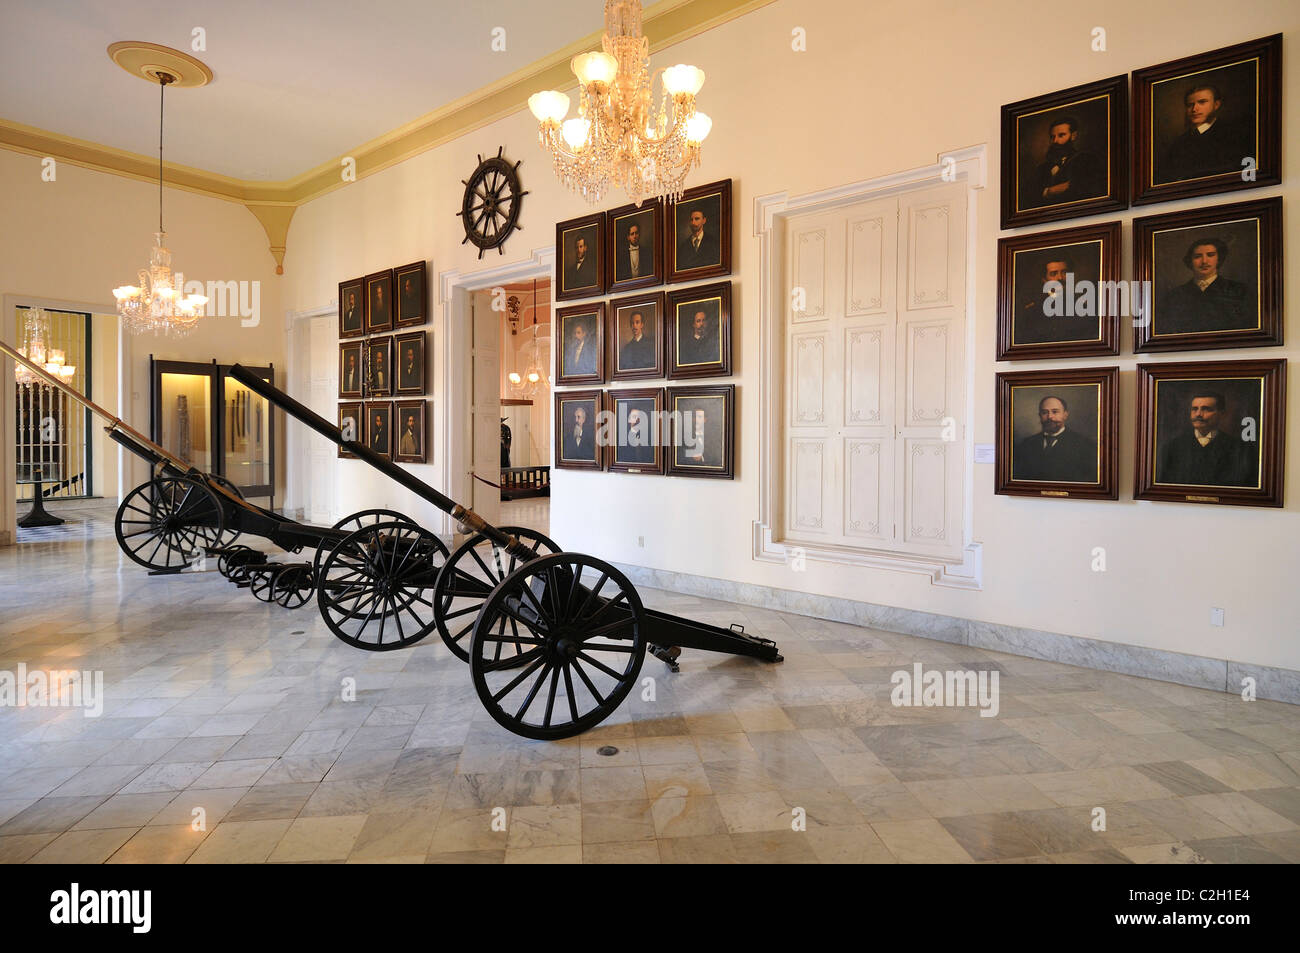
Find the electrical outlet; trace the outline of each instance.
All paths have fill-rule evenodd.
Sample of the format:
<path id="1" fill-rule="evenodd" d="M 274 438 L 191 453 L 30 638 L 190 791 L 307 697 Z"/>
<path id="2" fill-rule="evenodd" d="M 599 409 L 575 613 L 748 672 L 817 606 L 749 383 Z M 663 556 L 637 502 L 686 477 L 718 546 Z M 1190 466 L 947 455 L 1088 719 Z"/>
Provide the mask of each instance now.
<path id="1" fill-rule="evenodd" d="M 639 548 L 644 548 L 645 541 L 644 536 L 638 536 L 637 540 Z"/>
<path id="2" fill-rule="evenodd" d="M 1215 607 L 1210 608 L 1210 625 L 1221 628 L 1224 624 L 1224 609 Z"/>

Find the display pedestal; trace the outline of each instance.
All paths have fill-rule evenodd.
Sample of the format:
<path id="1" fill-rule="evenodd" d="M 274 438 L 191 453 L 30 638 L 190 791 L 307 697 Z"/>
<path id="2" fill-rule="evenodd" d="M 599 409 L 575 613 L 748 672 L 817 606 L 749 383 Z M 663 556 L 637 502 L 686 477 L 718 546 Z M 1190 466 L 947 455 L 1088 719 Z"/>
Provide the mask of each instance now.
<path id="1" fill-rule="evenodd" d="M 27 515 L 17 522 L 17 526 L 24 528 L 30 528 L 59 525 L 65 523 L 63 519 L 54 516 L 46 511 L 43 505 L 43 486 L 41 481 L 30 481 L 34 488 L 33 507 Z"/>

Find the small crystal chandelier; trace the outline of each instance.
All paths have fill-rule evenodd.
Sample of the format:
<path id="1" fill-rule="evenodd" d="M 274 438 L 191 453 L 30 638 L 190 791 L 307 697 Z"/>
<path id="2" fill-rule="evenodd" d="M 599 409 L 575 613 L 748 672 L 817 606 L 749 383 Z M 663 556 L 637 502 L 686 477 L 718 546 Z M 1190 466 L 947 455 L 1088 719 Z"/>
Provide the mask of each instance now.
<path id="1" fill-rule="evenodd" d="M 126 285 L 113 289 L 123 328 L 134 335 L 148 332 L 168 335 L 183 336 L 194 330 L 208 300 L 204 295 L 185 295 L 183 273 L 171 271 L 171 254 L 164 244 L 166 234 L 163 225 L 163 100 L 166 86 L 175 80 L 170 74 L 160 71 L 157 75 L 160 88 L 159 185 L 159 228 L 156 234 L 149 267 L 138 271 L 138 285 Z"/>
<path id="2" fill-rule="evenodd" d="M 68 381 L 75 376 L 77 369 L 75 365 L 67 364 L 64 352 L 51 346 L 51 334 L 49 316 L 37 308 L 24 310 L 23 344 L 16 349 L 24 357 L 44 369 L 47 374 Z M 20 385 L 44 384 L 48 383 L 23 365 L 15 364 L 15 381 Z"/>
<path id="3" fill-rule="evenodd" d="M 700 163 L 700 146 L 712 127 L 710 118 L 696 111 L 695 97 L 705 80 L 704 71 L 683 63 L 649 74 L 649 40 L 642 35 L 642 0 L 605 0 L 603 51 L 576 55 L 570 64 L 580 84 L 578 116 L 565 120 L 570 106 L 570 96 L 551 89 L 529 97 L 529 107 L 538 121 L 541 147 L 551 153 L 554 169 L 560 180 L 595 204 L 614 186 L 623 188 L 638 206 L 645 196 L 680 199 L 687 173 Z M 662 94 L 658 110 L 653 109 L 654 78 L 662 74 Z"/>
<path id="4" fill-rule="evenodd" d="M 533 315 L 531 349 L 528 366 L 522 374 L 516 370 L 510 372 L 507 376 L 511 392 L 516 397 L 533 398 L 546 375 L 538 355 L 537 291 L 535 278 L 533 284 L 533 300 L 532 309 Z"/>

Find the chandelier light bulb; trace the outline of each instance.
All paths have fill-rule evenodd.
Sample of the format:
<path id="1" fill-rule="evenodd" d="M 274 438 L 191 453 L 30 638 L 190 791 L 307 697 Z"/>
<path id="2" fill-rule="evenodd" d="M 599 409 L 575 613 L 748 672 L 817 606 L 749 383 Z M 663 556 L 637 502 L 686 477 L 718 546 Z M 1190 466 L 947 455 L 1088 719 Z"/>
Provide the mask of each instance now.
<path id="1" fill-rule="evenodd" d="M 587 142 L 591 124 L 590 120 L 583 118 L 572 118 L 562 123 L 562 135 L 568 145 L 573 151 L 578 152 L 584 148 Z"/>
<path id="2" fill-rule="evenodd" d="M 529 372 L 528 376 L 528 380 L 530 384 L 536 384 L 540 379 L 540 374 L 535 370 Z"/>
<path id="3" fill-rule="evenodd" d="M 567 114 L 570 107 L 570 99 L 568 95 L 554 90 L 549 90 L 537 93 L 529 97 L 528 104 L 530 109 L 537 120 L 542 123 L 560 123 Z"/>
<path id="4" fill-rule="evenodd" d="M 708 135 L 711 129 L 712 121 L 706 114 L 697 112 L 686 121 L 686 136 L 688 143 L 698 146 Z"/>
<path id="5" fill-rule="evenodd" d="M 705 79 L 705 73 L 699 68 L 685 64 L 678 64 L 664 70 L 663 77 L 663 85 L 670 95 L 677 96 L 681 95 L 694 96 L 698 93 Z"/>
<path id="6" fill-rule="evenodd" d="M 571 62 L 571 67 L 580 84 L 584 86 L 595 84 L 599 86 L 607 86 L 615 79 L 618 69 L 618 61 L 610 54 L 603 52 L 590 52 L 575 56 Z"/>
<path id="7" fill-rule="evenodd" d="M 513 385 L 519 385 L 522 381 L 522 379 L 518 372 L 513 371 L 509 373 L 508 378 L 509 382 Z"/>

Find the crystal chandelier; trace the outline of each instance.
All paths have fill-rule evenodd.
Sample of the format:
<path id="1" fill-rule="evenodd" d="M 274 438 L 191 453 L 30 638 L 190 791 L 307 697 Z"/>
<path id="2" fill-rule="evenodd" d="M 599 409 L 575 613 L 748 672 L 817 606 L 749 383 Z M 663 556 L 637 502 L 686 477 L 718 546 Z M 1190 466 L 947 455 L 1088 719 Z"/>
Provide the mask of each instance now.
<path id="1" fill-rule="evenodd" d="M 570 63 L 580 85 L 577 117 L 565 120 L 570 106 L 570 96 L 551 89 L 529 97 L 529 107 L 539 122 L 539 142 L 552 156 L 554 169 L 560 180 L 594 204 L 613 186 L 624 188 L 633 202 L 639 204 L 645 196 L 680 199 L 687 173 L 700 163 L 700 145 L 711 129 L 711 119 L 696 110 L 695 97 L 706 78 L 702 70 L 683 63 L 649 74 L 649 40 L 642 35 L 642 6 L 640 0 L 605 0 L 603 51 L 576 55 Z M 654 79 L 661 74 L 662 93 L 657 111 L 654 107 Z"/>
<path id="2" fill-rule="evenodd" d="M 126 285 L 113 289 L 123 328 L 134 335 L 148 332 L 168 335 L 183 336 L 193 331 L 208 299 L 203 295 L 185 295 L 183 273 L 171 271 L 171 252 L 164 246 L 165 236 L 163 225 L 163 100 L 166 86 L 175 80 L 170 74 L 160 71 L 157 75 L 160 88 L 159 183 L 159 228 L 156 233 L 149 266 L 138 271 L 138 285 Z"/>
<path id="3" fill-rule="evenodd" d="M 67 381 L 76 375 L 76 365 L 67 364 L 64 352 L 51 346 L 51 335 L 49 317 L 40 309 L 27 309 L 24 314 L 23 344 L 18 347 L 18 352 L 33 363 L 42 367 L 49 374 Z M 43 380 L 25 366 L 16 364 L 15 369 L 16 382 L 21 385 L 46 384 Z"/>
<path id="4" fill-rule="evenodd" d="M 533 284 L 533 302 L 532 309 L 533 315 L 531 348 L 528 366 L 522 374 L 516 370 L 509 373 L 507 377 L 512 395 L 530 399 L 534 397 L 543 379 L 547 377 L 543 368 L 538 351 L 537 292 L 535 278 Z"/>

